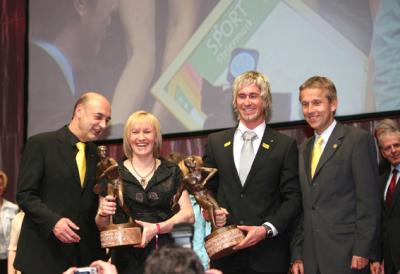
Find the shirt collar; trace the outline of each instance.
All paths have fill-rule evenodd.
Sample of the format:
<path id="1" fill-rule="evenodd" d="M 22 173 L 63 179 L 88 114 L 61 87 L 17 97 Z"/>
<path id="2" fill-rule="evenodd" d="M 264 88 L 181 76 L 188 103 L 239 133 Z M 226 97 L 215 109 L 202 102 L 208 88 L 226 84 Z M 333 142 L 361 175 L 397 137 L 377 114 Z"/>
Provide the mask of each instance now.
<path id="1" fill-rule="evenodd" d="M 262 139 L 266 126 L 266 124 L 264 120 L 262 123 L 255 128 L 250 131 L 256 132 L 257 138 Z M 238 131 L 242 134 L 246 131 L 248 131 L 251 129 L 248 129 L 240 120 L 237 130 Z"/>
<path id="2" fill-rule="evenodd" d="M 324 141 L 324 143 L 326 143 L 333 131 L 337 123 L 336 120 L 334 120 L 329 127 L 322 132 L 323 133 L 319 135 L 315 132 L 314 131 L 315 135 L 315 139 L 316 139 L 320 136 L 322 136 L 322 137 Z"/>
<path id="3" fill-rule="evenodd" d="M 18 208 L 17 205 L 16 205 L 13 203 L 9 201 L 4 198 L 3 199 L 3 203 L 1 207 L 0 206 L 1 210 L 10 209 Z"/>
<path id="4" fill-rule="evenodd" d="M 80 142 L 78 138 L 74 135 L 68 127 L 69 126 L 65 126 L 66 128 L 67 135 L 68 141 L 71 145 L 71 146 L 75 147 L 76 145 L 76 143 Z"/>

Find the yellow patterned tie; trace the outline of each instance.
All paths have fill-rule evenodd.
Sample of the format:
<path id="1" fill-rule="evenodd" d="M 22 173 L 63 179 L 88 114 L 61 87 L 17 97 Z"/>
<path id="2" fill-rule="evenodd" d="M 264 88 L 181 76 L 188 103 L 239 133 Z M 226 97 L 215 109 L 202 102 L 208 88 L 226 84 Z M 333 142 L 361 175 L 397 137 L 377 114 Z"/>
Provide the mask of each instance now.
<path id="1" fill-rule="evenodd" d="M 316 140 L 314 144 L 312 155 L 311 168 L 311 176 L 313 179 L 315 172 L 315 171 L 322 153 L 322 145 L 324 141 L 322 137 L 320 135 Z"/>
<path id="2" fill-rule="evenodd" d="M 86 166 L 85 147 L 85 143 L 79 142 L 75 145 L 77 146 L 78 150 L 76 157 L 76 161 L 79 173 L 81 185 L 83 188 L 84 179 L 85 181 Z"/>

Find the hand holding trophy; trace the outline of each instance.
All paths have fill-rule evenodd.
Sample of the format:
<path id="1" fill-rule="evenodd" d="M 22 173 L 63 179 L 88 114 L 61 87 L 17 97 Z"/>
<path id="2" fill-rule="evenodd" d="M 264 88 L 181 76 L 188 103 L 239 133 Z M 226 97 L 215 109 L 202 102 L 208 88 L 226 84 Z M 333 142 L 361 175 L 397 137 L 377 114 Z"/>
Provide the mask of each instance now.
<path id="1" fill-rule="evenodd" d="M 183 177 L 181 187 L 175 199 L 176 201 L 179 197 L 179 193 L 185 189 L 189 191 L 194 197 L 200 206 L 206 211 L 212 226 L 212 233 L 205 238 L 205 247 L 208 254 L 211 259 L 217 259 L 235 252 L 232 248 L 243 240 L 244 236 L 243 232 L 234 225 L 230 225 L 225 227 L 219 227 L 218 225 L 216 211 L 221 210 L 220 206 L 206 187 L 207 181 L 219 171 L 215 168 L 211 168 L 203 167 L 201 161 L 197 161 L 194 156 L 190 156 L 183 160 L 185 168 L 187 168 L 187 174 Z M 175 210 L 176 203 L 174 200 L 173 209 Z"/>
<path id="2" fill-rule="evenodd" d="M 129 210 L 124 202 L 123 193 L 124 193 L 122 180 L 119 175 L 117 162 L 112 158 L 106 156 L 107 150 L 106 146 L 98 146 L 98 153 L 100 160 L 97 166 L 96 179 L 97 183 L 94 188 L 94 192 L 100 195 L 106 191 L 108 197 L 114 197 L 118 204 L 129 218 L 128 223 L 120 224 L 114 224 L 112 215 L 109 215 L 109 224 L 100 233 L 101 244 L 103 248 L 137 244 L 141 242 L 141 229 L 139 225 L 134 222 Z M 100 210 L 102 209 L 103 205 L 99 205 Z"/>

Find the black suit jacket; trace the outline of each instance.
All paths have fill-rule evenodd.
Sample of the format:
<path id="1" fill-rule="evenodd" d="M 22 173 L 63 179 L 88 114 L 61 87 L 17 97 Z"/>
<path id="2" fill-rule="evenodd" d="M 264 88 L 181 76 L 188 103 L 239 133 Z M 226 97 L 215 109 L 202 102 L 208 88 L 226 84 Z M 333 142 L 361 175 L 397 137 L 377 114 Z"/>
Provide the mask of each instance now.
<path id="1" fill-rule="evenodd" d="M 81 186 L 75 159 L 76 153 L 71 143 L 67 127 L 63 127 L 58 131 L 40 134 L 32 137 L 27 142 L 21 163 L 17 192 L 17 200 L 19 205 L 26 214 L 22 225 L 21 232 L 17 248 L 15 267 L 25 273 L 49 274 L 60 273 L 69 267 L 75 265 L 89 265 L 93 260 L 103 258 L 104 254 L 100 247 L 99 232 L 94 221 L 98 205 L 98 197 L 92 192 L 95 181 L 95 170 L 97 161 L 96 146 L 92 143 L 86 143 L 86 157 L 87 167 L 85 180 L 83 189 Z M 80 229 L 76 232 L 81 236 L 80 244 L 63 244 L 53 235 L 52 228 L 62 216 L 71 219 Z"/>
<path id="2" fill-rule="evenodd" d="M 275 226 L 279 233 L 276 237 L 264 240 L 245 251 L 249 253 L 249 263 L 252 269 L 261 272 L 286 272 L 289 265 L 289 236 L 288 230 L 292 222 L 301 211 L 301 199 L 298 180 L 298 153 L 295 141 L 291 138 L 275 131 L 267 126 L 263 135 L 261 143 L 246 181 L 242 187 L 234 162 L 233 153 L 233 139 L 236 128 L 231 129 L 209 135 L 204 161 L 206 166 L 214 167 L 218 169 L 217 175 L 211 179 L 208 186 L 210 190 L 214 192 L 220 206 L 226 208 L 229 212 L 227 224 L 252 225 L 260 225 L 267 221 Z M 229 264 L 230 256 L 226 256 L 221 262 Z"/>
<path id="3" fill-rule="evenodd" d="M 386 266 L 392 265 L 396 270 L 400 270 L 400 184 L 398 180 L 395 190 L 391 209 L 387 209 L 382 201 L 382 233 L 381 237 L 382 249 L 383 258 Z M 390 173 L 390 166 L 386 172 L 381 175 L 382 198 Z"/>

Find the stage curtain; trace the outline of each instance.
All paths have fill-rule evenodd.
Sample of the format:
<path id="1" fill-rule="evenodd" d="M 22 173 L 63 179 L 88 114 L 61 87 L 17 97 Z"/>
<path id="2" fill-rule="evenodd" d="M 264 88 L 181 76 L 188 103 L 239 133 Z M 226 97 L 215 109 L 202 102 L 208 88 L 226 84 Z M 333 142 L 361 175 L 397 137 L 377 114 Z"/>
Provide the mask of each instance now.
<path id="1" fill-rule="evenodd" d="M 0 169 L 4 171 L 8 176 L 9 181 L 8 185 L 8 189 L 5 195 L 7 199 L 14 201 L 17 176 L 21 153 L 24 142 L 25 118 L 25 50 L 26 28 L 26 0 L 0 0 L 0 20 L 1 24 L 0 31 Z"/>

